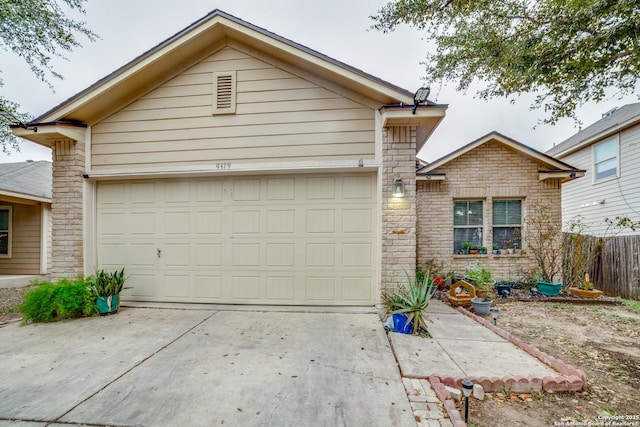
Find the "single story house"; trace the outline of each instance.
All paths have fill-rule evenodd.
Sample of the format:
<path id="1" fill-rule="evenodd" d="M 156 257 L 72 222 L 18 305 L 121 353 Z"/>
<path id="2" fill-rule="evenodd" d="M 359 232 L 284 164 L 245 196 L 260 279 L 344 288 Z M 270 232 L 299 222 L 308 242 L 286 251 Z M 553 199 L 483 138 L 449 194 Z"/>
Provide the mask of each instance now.
<path id="1" fill-rule="evenodd" d="M 51 260 L 51 214 L 52 163 L 45 161 L 36 162 L 0 163 L 0 275 L 46 275 L 49 271 Z"/>
<path id="2" fill-rule="evenodd" d="M 634 103 L 608 111 L 597 121 L 545 152 L 563 161 L 569 162 L 586 171 L 585 179 L 567 183 L 562 190 L 562 216 L 566 223 L 578 217 L 589 227 L 586 233 L 599 236 L 614 232 L 608 229 L 605 219 L 626 216 L 636 223 L 640 221 L 640 127 L 640 103 Z M 638 233 L 628 229 L 614 231 L 619 235 L 632 235 Z"/>
<path id="3" fill-rule="evenodd" d="M 414 93 L 403 89 L 217 9 L 104 78 L 30 122 L 26 128 L 13 127 L 14 134 L 53 149 L 52 233 L 52 279 L 92 274 L 98 268 L 113 270 L 126 267 L 128 300 L 255 304 L 329 305 L 372 305 L 380 301 L 380 292 L 395 269 L 412 271 L 416 263 L 416 155 L 445 115 L 446 107 L 426 100 L 414 105 Z"/>
<path id="4" fill-rule="evenodd" d="M 522 271 L 531 271 L 535 266 L 533 255 L 527 248 L 527 216 L 536 215 L 538 205 L 549 213 L 549 219 L 561 224 L 561 187 L 584 175 L 584 171 L 549 156 L 497 132 L 492 132 L 439 159 L 417 170 L 417 262 L 420 267 L 432 260 L 457 274 L 463 274 L 465 269 L 476 262 L 493 270 L 494 278 L 512 279 L 520 276 Z M 487 249 L 485 254 L 463 254 L 461 250 L 465 242 Z M 492 254 L 493 243 L 500 249 L 511 249 L 509 254 Z"/>

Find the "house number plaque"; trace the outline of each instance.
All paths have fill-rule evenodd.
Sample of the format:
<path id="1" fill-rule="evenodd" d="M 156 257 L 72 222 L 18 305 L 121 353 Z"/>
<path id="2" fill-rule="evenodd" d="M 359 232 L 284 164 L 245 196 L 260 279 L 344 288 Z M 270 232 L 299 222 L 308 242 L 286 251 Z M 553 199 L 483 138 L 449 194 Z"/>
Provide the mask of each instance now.
<path id="1" fill-rule="evenodd" d="M 227 163 L 216 163 L 216 168 L 219 169 L 230 169 L 232 164 L 229 162 Z"/>

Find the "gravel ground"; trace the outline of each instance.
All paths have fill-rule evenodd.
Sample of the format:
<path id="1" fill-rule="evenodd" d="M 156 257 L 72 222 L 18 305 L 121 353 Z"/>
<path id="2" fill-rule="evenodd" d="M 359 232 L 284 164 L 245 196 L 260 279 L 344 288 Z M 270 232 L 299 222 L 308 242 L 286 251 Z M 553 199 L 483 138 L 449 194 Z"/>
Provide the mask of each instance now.
<path id="1" fill-rule="evenodd" d="M 0 288 L 0 327 L 10 322 L 20 320 L 22 317 L 17 308 L 23 301 L 24 294 L 29 290 L 33 288 L 33 286 L 25 286 L 27 287 L 5 288 Z"/>

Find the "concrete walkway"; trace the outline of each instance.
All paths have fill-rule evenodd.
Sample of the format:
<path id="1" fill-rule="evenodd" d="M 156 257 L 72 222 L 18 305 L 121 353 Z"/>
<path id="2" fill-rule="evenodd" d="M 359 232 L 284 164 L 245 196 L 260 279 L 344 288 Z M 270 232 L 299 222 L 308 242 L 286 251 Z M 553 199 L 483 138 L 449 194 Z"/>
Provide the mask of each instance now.
<path id="1" fill-rule="evenodd" d="M 325 425 L 410 426 L 416 423 L 384 329 L 376 313 L 307 313 L 280 311 L 238 311 L 202 309 L 163 309 L 123 308 L 117 315 L 21 327 L 14 323 L 0 329 L 0 426 L 35 427 L 65 425 L 148 426 L 210 426 L 214 425 L 271 426 Z"/>
<path id="2" fill-rule="evenodd" d="M 562 391 L 581 389 L 586 378 L 583 372 L 528 345 L 517 338 L 466 311 L 459 311 L 438 300 L 431 300 L 427 312 L 428 331 L 431 337 L 427 338 L 389 332 L 391 343 L 402 374 L 406 392 L 419 425 L 439 427 L 464 426 L 460 413 L 460 404 L 454 400 L 445 385 L 461 391 L 461 382 L 465 377 L 482 386 L 484 391 L 492 392 L 504 389 L 519 392 L 529 392 L 533 390 Z"/>
<path id="3" fill-rule="evenodd" d="M 406 377 L 425 378 L 432 376 L 467 378 L 521 376 L 533 375 L 540 377 L 559 375 L 556 371 L 485 327 L 439 300 L 432 300 L 429 304 L 427 322 L 430 339 L 395 333 L 390 334 L 393 347 L 401 368 L 402 375 Z"/>

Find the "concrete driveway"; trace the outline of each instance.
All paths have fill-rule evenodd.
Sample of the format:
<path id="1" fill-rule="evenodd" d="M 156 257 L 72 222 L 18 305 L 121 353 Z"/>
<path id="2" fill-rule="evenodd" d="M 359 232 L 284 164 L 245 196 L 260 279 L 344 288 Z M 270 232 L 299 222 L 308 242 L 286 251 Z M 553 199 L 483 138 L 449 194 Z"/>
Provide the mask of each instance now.
<path id="1" fill-rule="evenodd" d="M 377 316 L 373 313 L 321 312 L 298 312 L 274 309 L 265 311 L 192 308 L 186 309 L 160 308 L 124 308 L 116 315 L 55 323 L 20 326 L 13 324 L 0 329 L 0 426 L 49 426 L 76 424 L 120 426 L 289 426 L 312 425 L 341 426 L 403 426 L 416 425 L 387 337 Z"/>

